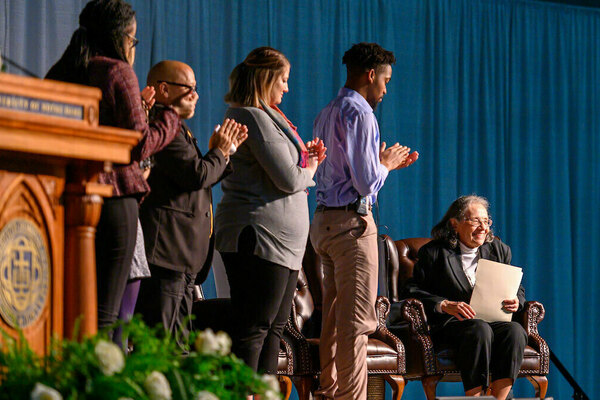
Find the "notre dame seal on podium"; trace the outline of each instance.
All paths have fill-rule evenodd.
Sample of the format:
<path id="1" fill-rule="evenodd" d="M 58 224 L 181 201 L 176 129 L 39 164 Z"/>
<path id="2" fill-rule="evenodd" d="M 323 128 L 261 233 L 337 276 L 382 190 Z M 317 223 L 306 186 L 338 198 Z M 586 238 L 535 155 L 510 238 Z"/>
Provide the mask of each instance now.
<path id="1" fill-rule="evenodd" d="M 6 323 L 15 328 L 24 328 L 30 325 L 39 318 L 46 304 L 49 290 L 49 274 L 48 251 L 41 233 L 37 226 L 25 219 L 12 219 L 0 232 L 0 314 Z"/>

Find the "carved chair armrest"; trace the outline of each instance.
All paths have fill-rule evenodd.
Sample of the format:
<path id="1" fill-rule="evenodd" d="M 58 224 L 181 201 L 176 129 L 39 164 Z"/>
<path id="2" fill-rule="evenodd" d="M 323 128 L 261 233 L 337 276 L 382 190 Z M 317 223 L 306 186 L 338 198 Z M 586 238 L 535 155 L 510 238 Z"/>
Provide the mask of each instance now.
<path id="1" fill-rule="evenodd" d="M 282 337 L 282 347 L 286 347 L 286 354 L 290 350 L 299 354 L 308 353 L 309 344 L 306 337 L 304 335 L 297 327 L 292 316 L 290 316 L 286 324 Z"/>
<path id="2" fill-rule="evenodd" d="M 394 309 L 391 316 L 391 320 L 388 326 L 397 327 L 408 331 L 412 335 L 429 335 L 429 326 L 427 323 L 427 317 L 425 314 L 425 309 L 422 302 L 416 299 L 405 299 L 398 302 L 394 303 Z"/>
<path id="3" fill-rule="evenodd" d="M 290 375 L 290 376 L 294 374 L 294 363 L 295 359 L 293 350 L 292 345 L 288 342 L 282 337 L 280 340 L 280 350 L 284 351 L 287 359 L 288 360 L 287 369 L 284 371 L 278 369 L 277 374 L 282 375 Z"/>
<path id="4" fill-rule="evenodd" d="M 519 316 L 520 318 L 519 322 L 522 324 L 528 336 L 528 345 L 538 352 L 540 354 L 542 369 L 546 375 L 549 371 L 549 348 L 545 340 L 539 335 L 538 328 L 538 324 L 544 319 L 545 313 L 544 307 L 540 302 L 534 301 L 529 301 L 525 303 L 524 308 Z"/>
<path id="5" fill-rule="evenodd" d="M 424 308 L 422 302 L 413 298 L 409 298 L 398 302 L 401 313 L 402 319 L 407 323 L 412 335 L 425 335 L 429 336 L 430 333 Z"/>
<path id="6" fill-rule="evenodd" d="M 305 337 L 297 323 L 297 315 L 296 304 L 292 303 L 291 311 L 286 324 L 284 328 L 283 336 L 283 340 L 287 342 L 292 346 L 308 346 L 307 338 Z"/>
<path id="7" fill-rule="evenodd" d="M 295 375 L 312 374 L 319 373 L 320 370 L 319 365 L 313 365 L 314 363 L 311 356 L 311 344 L 301 330 L 297 323 L 297 313 L 296 306 L 293 302 L 290 315 L 285 326 L 281 341 L 282 341 L 281 347 L 285 349 L 286 353 L 293 364 L 293 371 Z"/>
<path id="8" fill-rule="evenodd" d="M 526 331 L 528 336 L 532 336 L 539 335 L 537 326 L 544 318 L 545 314 L 545 310 L 542 304 L 536 301 L 527 301 L 525 304 L 520 316 L 520 322 Z"/>
<path id="9" fill-rule="evenodd" d="M 376 300 L 375 306 L 377 319 L 377 330 L 381 327 L 386 327 L 386 320 L 389 314 L 391 305 L 387 297 L 382 296 L 378 296 Z"/>
<path id="10" fill-rule="evenodd" d="M 403 342 L 405 346 L 409 369 L 408 374 L 413 375 L 437 375 L 435 358 L 435 354 L 427 320 L 422 302 L 416 299 L 406 299 L 394 304 L 394 308 L 399 311 L 400 316 L 388 326 L 390 331 L 399 338 Z"/>
<path id="11" fill-rule="evenodd" d="M 383 326 L 378 326 L 377 330 L 372 334 L 368 337 L 379 340 L 393 349 L 398 353 L 397 362 L 397 374 L 404 374 L 406 371 L 406 358 L 405 349 L 403 344 L 401 340 L 389 331 L 385 325 L 381 325 Z"/>

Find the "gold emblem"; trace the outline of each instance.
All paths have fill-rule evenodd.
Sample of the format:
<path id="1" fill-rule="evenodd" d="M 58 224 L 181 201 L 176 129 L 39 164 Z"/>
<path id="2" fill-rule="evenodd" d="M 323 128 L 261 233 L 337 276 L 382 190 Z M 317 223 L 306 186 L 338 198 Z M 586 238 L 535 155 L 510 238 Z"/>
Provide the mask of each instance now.
<path id="1" fill-rule="evenodd" d="M 41 233 L 37 226 L 25 219 L 12 219 L 0 232 L 0 315 L 9 325 L 15 328 L 24 328 L 30 325 L 39 318 L 45 306 L 49 290 L 49 275 L 48 252 Z"/>

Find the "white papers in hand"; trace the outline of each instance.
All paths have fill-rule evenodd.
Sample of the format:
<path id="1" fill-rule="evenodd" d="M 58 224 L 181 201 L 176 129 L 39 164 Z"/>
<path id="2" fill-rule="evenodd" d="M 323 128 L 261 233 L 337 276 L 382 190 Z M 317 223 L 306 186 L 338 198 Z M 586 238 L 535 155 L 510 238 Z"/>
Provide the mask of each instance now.
<path id="1" fill-rule="evenodd" d="M 512 317 L 512 313 L 505 312 L 502 308 L 502 301 L 508 299 L 512 299 L 516 297 L 523 273 L 521 268 L 505 264 L 479 258 L 476 273 L 476 280 L 471 299 L 470 304 L 476 313 L 475 318 L 481 319 L 488 322 L 501 321 L 510 321 Z"/>

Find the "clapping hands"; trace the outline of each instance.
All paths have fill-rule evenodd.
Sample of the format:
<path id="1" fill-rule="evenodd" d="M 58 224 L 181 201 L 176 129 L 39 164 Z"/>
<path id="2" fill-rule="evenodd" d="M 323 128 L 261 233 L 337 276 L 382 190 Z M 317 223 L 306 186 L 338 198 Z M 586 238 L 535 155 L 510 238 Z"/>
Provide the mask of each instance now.
<path id="1" fill-rule="evenodd" d="M 419 158 L 419 154 L 417 151 L 410 153 L 410 149 L 406 146 L 402 146 L 397 143 L 390 147 L 386 148 L 386 143 L 382 141 L 380 148 L 380 162 L 390 171 L 397 169 L 405 168 L 413 164 Z"/>
<path id="2" fill-rule="evenodd" d="M 145 112 L 148 113 L 150 109 L 154 106 L 155 102 L 155 88 L 151 86 L 147 86 L 141 91 L 142 105 L 143 107 Z"/>
<path id="3" fill-rule="evenodd" d="M 324 142 L 318 138 L 313 140 L 306 143 L 307 150 L 309 151 L 309 158 L 316 158 L 319 165 L 326 157 L 326 152 L 327 148 L 324 146 Z"/>
<path id="4" fill-rule="evenodd" d="M 236 122 L 232 119 L 225 119 L 222 125 L 217 125 L 214 130 L 212 135 L 209 140 L 209 149 L 217 148 L 222 152 L 225 157 L 228 157 L 231 149 L 236 149 L 248 138 L 248 130 L 246 126 Z"/>
<path id="5" fill-rule="evenodd" d="M 317 167 L 321 164 L 326 157 L 326 152 L 327 148 L 324 146 L 324 142 L 318 138 L 313 140 L 306 143 L 306 147 L 309 153 L 308 164 L 307 168 L 311 171 L 313 176 L 316 171 Z"/>

